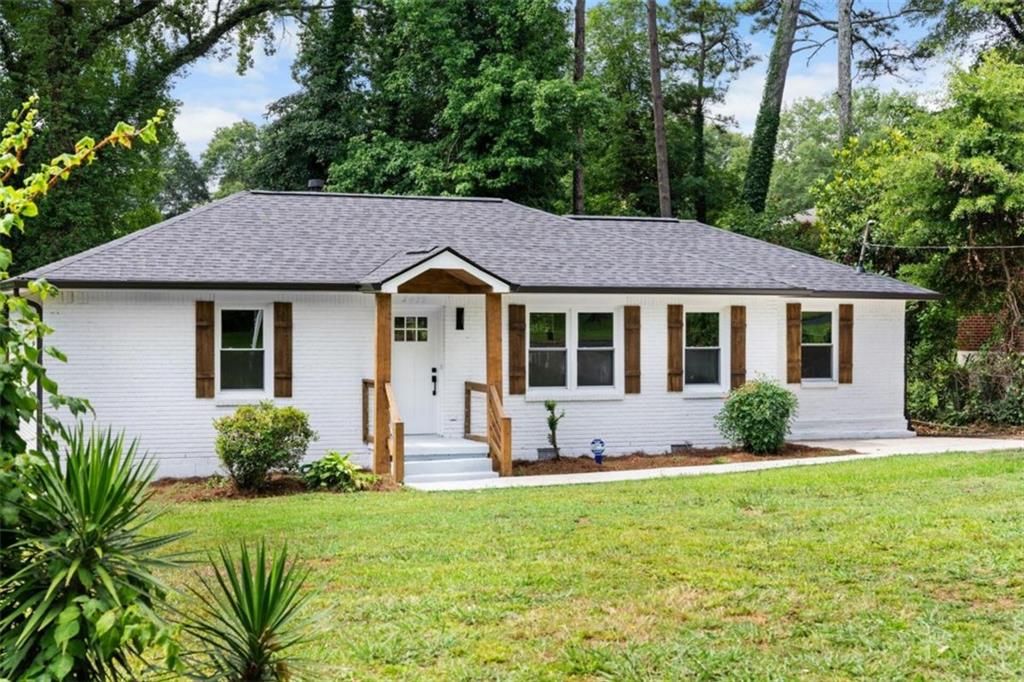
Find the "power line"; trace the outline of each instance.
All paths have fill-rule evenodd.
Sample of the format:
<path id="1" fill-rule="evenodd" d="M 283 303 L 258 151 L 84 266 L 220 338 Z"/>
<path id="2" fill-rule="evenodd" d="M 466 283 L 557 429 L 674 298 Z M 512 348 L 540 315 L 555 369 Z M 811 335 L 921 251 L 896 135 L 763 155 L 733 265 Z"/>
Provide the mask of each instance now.
<path id="1" fill-rule="evenodd" d="M 1024 244 L 1020 245 L 911 245 L 885 244 L 865 242 L 865 245 L 872 248 L 885 248 L 909 250 L 1007 250 L 1024 249 Z"/>

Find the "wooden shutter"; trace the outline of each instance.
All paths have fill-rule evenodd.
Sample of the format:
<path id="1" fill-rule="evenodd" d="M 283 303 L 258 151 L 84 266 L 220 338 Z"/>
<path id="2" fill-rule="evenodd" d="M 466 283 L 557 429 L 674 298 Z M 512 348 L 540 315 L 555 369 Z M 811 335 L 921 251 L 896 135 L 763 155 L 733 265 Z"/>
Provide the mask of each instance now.
<path id="1" fill-rule="evenodd" d="M 215 362 L 214 355 L 215 351 L 214 338 L 215 331 L 214 318 L 215 313 L 213 301 L 195 301 L 195 345 L 196 359 L 195 366 L 196 398 L 213 398 L 215 391 Z"/>
<path id="2" fill-rule="evenodd" d="M 640 339 L 640 306 L 624 306 L 624 327 L 625 393 L 630 394 L 639 394 L 641 389 L 641 362 Z"/>
<path id="3" fill-rule="evenodd" d="M 673 392 L 683 391 L 683 327 L 684 311 L 682 305 L 672 304 L 668 306 L 667 340 L 668 346 L 668 391 Z"/>
<path id="4" fill-rule="evenodd" d="M 788 303 L 786 307 L 786 341 L 787 363 L 787 383 L 800 383 L 802 371 L 802 351 L 801 347 L 802 333 L 801 303 Z"/>
<path id="5" fill-rule="evenodd" d="M 524 305 L 510 304 L 508 308 L 509 368 L 509 394 L 525 394 L 526 390 L 526 313 Z"/>
<path id="6" fill-rule="evenodd" d="M 292 397 L 292 302 L 274 302 L 274 397 Z"/>
<path id="7" fill-rule="evenodd" d="M 839 383 L 852 383 L 853 379 L 853 304 L 840 304 L 839 309 Z"/>
<path id="8" fill-rule="evenodd" d="M 736 389 L 743 385 L 746 379 L 746 306 L 731 306 L 730 353 L 731 376 L 730 385 L 731 389 Z"/>

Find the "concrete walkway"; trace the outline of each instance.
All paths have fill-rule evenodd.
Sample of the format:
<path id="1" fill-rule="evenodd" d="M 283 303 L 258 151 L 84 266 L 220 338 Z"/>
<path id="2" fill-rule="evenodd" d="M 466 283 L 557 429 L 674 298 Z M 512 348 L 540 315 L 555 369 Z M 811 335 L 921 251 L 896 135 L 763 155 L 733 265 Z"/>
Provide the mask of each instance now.
<path id="1" fill-rule="evenodd" d="M 583 484 L 647 479 L 665 477 L 746 472 L 796 466 L 807 466 L 865 459 L 872 459 L 909 454 L 930 454 L 948 452 L 978 452 L 1024 448 L 1024 440 L 1014 439 L 945 437 L 910 437 L 903 438 L 864 440 L 837 440 L 803 441 L 804 445 L 833 449 L 856 450 L 854 454 L 799 459 L 689 466 L 557 475 L 519 476 L 481 480 L 436 482 L 407 485 L 412 489 L 428 491 L 477 490 L 481 489 Z"/>

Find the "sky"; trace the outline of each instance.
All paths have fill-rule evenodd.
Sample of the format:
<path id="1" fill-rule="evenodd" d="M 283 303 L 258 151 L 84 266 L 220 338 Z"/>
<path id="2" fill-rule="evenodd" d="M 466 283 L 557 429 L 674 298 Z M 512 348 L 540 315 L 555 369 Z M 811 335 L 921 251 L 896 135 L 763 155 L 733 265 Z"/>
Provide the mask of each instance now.
<path id="1" fill-rule="evenodd" d="M 243 75 L 236 74 L 236 61 L 232 58 L 221 60 L 209 58 L 197 62 L 174 82 L 172 93 L 181 106 L 175 122 L 176 131 L 193 156 L 198 158 L 217 128 L 245 119 L 260 124 L 265 123 L 266 105 L 298 89 L 290 70 L 296 54 L 297 38 L 293 26 L 281 25 L 274 43 L 276 52 L 268 57 L 257 49 L 254 66 Z M 732 83 L 724 102 L 717 106 L 716 114 L 732 118 L 740 131 L 750 133 L 753 129 L 761 94 L 772 36 L 767 33 L 749 34 L 749 20 L 742 28 L 752 44 L 753 53 L 762 58 Z M 836 88 L 836 57 L 834 46 L 821 50 L 809 64 L 804 54 L 795 54 L 791 63 L 785 90 L 786 104 L 805 97 L 821 97 Z M 888 76 L 875 81 L 874 85 L 883 90 L 916 91 L 927 101 L 938 98 L 944 78 L 950 67 L 948 62 L 937 62 L 918 72 L 905 72 L 898 77 Z M 906 42 L 912 42 L 918 34 L 912 29 L 900 36 Z M 888 0 L 865 0 L 861 5 L 873 3 L 888 4 Z M 865 81 L 856 79 L 853 87 L 864 85 Z"/>

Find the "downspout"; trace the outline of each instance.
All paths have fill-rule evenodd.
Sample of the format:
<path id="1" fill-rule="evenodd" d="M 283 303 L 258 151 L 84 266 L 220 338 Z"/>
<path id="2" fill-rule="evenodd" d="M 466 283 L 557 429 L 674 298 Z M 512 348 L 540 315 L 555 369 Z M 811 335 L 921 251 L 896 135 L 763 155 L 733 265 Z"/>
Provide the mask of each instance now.
<path id="1" fill-rule="evenodd" d="M 43 385 L 40 377 L 36 382 L 37 413 L 36 414 L 36 450 L 41 452 L 43 432 Z M 38 361 L 40 365 L 44 365 L 44 344 L 42 335 L 37 335 L 36 342 L 36 346 L 38 353 Z M 37 312 L 40 322 L 42 322 L 44 313 L 42 303 L 25 298 L 25 302 Z M 15 297 L 20 297 L 20 287 L 15 287 L 13 292 Z"/>

